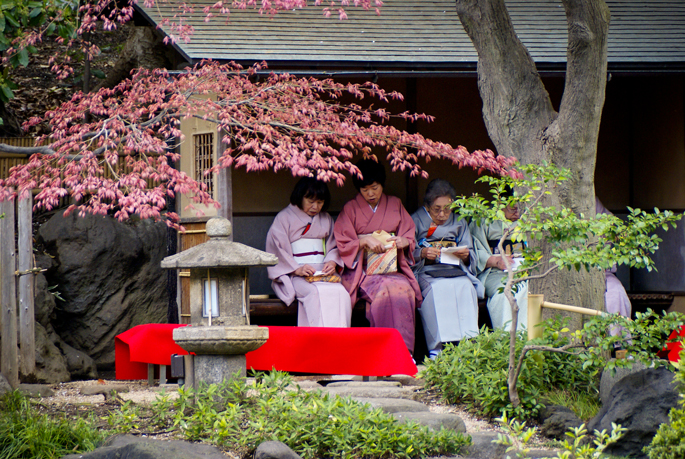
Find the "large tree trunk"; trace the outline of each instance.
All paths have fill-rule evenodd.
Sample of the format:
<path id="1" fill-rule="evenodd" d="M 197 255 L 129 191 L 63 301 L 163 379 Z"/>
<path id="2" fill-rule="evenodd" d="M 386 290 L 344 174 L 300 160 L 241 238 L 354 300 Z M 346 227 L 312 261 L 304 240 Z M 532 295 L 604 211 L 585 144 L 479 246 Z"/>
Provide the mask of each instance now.
<path id="1" fill-rule="evenodd" d="M 523 164 L 540 163 L 545 160 L 572 170 L 573 178 L 562 185 L 558 191 L 546 204 L 564 205 L 586 215 L 594 215 L 594 175 L 600 119 L 605 96 L 607 61 L 607 39 L 610 16 L 608 8 L 603 0 L 563 0 L 568 24 L 567 68 L 564 92 L 559 112 L 555 111 L 530 55 L 516 35 L 504 0 L 456 0 L 456 7 L 461 21 L 478 53 L 478 82 L 483 105 L 483 115 L 489 135 L 500 154 L 517 157 Z M 604 275 L 598 270 L 591 273 L 568 271 L 556 272 L 530 285 L 530 293 L 544 293 L 547 300 L 602 310 L 604 303 Z M 576 315 L 572 320 L 572 327 L 581 327 L 582 319 Z"/>

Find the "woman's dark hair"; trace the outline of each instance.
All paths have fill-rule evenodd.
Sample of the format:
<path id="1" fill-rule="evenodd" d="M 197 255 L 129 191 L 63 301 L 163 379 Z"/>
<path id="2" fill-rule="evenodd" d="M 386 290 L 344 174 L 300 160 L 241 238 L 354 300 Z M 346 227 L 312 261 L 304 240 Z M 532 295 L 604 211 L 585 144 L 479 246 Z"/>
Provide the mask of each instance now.
<path id="1" fill-rule="evenodd" d="M 331 196 L 328 188 L 325 182 L 324 182 L 312 177 L 303 177 L 298 181 L 293 190 L 290 199 L 291 204 L 295 205 L 301 209 L 303 198 L 306 198 L 324 201 L 321 211 L 323 212 L 327 210 L 330 204 Z"/>
<path id="2" fill-rule="evenodd" d="M 456 196 L 456 192 L 454 188 L 450 183 L 445 180 L 441 179 L 433 179 L 428 185 L 424 197 L 424 205 L 429 208 L 435 201 L 437 199 L 441 197 L 446 196 L 452 199 Z"/>
<path id="3" fill-rule="evenodd" d="M 376 182 L 382 186 L 385 186 L 386 175 L 384 166 L 371 159 L 364 159 L 357 162 L 356 166 L 360 171 L 363 177 L 361 179 L 355 175 L 353 175 L 352 180 L 354 185 L 357 190 L 370 185 Z"/>

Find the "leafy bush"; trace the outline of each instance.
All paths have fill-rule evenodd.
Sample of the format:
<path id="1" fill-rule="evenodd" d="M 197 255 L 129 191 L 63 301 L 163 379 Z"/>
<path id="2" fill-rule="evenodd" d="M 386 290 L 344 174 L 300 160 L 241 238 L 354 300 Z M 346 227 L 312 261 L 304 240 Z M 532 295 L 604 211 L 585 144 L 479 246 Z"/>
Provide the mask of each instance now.
<path id="1" fill-rule="evenodd" d="M 650 459 L 677 459 L 685 457 L 685 352 L 681 352 L 680 356 L 680 360 L 675 378 L 680 383 L 681 399 L 679 402 L 680 406 L 672 409 L 669 414 L 669 423 L 661 425 L 658 430 L 650 445 L 644 448 L 644 452 L 647 453 Z"/>
<path id="2" fill-rule="evenodd" d="M 603 457 L 602 453 L 607 446 L 619 440 L 626 431 L 622 426 L 612 423 L 612 429 L 610 434 L 605 431 L 594 431 L 594 438 L 590 441 L 585 425 L 575 428 L 571 428 L 566 434 L 571 440 L 565 439 L 561 446 L 563 450 L 557 454 L 557 459 L 595 459 Z M 510 420 L 505 415 L 497 420 L 507 435 L 499 434 L 497 439 L 493 443 L 507 446 L 506 453 L 515 452 L 518 459 L 523 459 L 527 457 L 530 450 L 528 444 L 538 428 L 527 428 L 525 423 L 518 422 L 515 418 Z"/>
<path id="3" fill-rule="evenodd" d="M 472 410 L 491 417 L 505 415 L 522 419 L 534 418 L 543 406 L 541 402 L 545 391 L 558 388 L 597 394 L 597 379 L 582 369 L 582 363 L 577 356 L 565 354 L 536 351 L 529 352 L 519 377 L 519 392 L 522 404 L 515 409 L 509 400 L 507 385 L 507 374 L 509 354 L 509 333 L 499 329 L 491 331 L 483 328 L 478 336 L 460 342 L 458 346 L 447 345 L 444 351 L 433 361 L 427 361 L 424 376 L 428 384 L 440 390 L 444 398 L 451 403 L 463 403 Z M 547 320 L 543 338 L 535 342 L 557 347 L 566 344 L 568 338 L 562 333 L 565 329 L 561 320 Z M 517 334 L 516 351 L 518 356 L 525 342 L 525 331 Z"/>
<path id="4" fill-rule="evenodd" d="M 601 317 L 596 317 L 586 323 L 579 336 L 586 346 L 585 350 L 579 354 L 583 362 L 583 368 L 596 374 L 601 370 L 613 371 L 619 367 L 630 367 L 635 360 L 649 366 L 657 367 L 663 365 L 673 372 L 674 368 L 667 360 L 661 360 L 655 354 L 662 349 L 671 332 L 685 323 L 685 315 L 675 312 L 659 314 L 649 309 L 644 313 L 636 312 L 634 320 L 614 314 Z M 622 359 L 608 360 L 607 358 L 615 348 L 626 349 L 629 359 Z M 611 337 L 609 330 L 613 327 L 623 330 L 617 335 Z"/>
<path id="5" fill-rule="evenodd" d="M 52 419 L 45 415 L 40 414 L 32 405 L 30 400 L 16 391 L 6 393 L 0 400 L 0 459 L 46 459 L 59 458 L 67 454 L 91 451 L 97 447 L 104 439 L 104 435 L 99 431 L 91 426 L 93 420 L 64 418 Z"/>
<path id="6" fill-rule="evenodd" d="M 519 418 L 528 418 L 536 415 L 541 408 L 539 387 L 543 387 L 544 376 L 543 359 L 532 358 L 527 360 L 520 375 L 520 387 L 521 405 L 514 409 L 509 400 L 507 388 L 507 375 L 509 348 L 509 333 L 499 329 L 492 331 L 483 328 L 477 336 L 460 342 L 458 346 L 446 345 L 442 353 L 434 361 L 426 360 L 426 369 L 423 375 L 428 385 L 438 388 L 449 403 L 463 403 L 472 410 L 487 416 L 496 416 L 504 412 Z M 520 334 L 515 345 L 519 353 L 524 342 Z"/>
<path id="7" fill-rule="evenodd" d="M 262 442 L 270 440 L 282 441 L 303 457 L 376 458 L 396 457 L 401 458 L 453 455 L 470 442 L 468 437 L 450 430 L 432 431 L 415 423 L 400 424 L 393 416 L 350 399 L 331 396 L 320 391 L 312 392 L 302 390 L 292 384 L 292 378 L 282 373 L 274 372 L 260 377 L 254 386 L 246 386 L 245 381 L 237 377 L 223 384 L 205 386 L 196 391 L 181 389 L 179 398 L 170 406 L 167 398 L 161 396 L 152 408 L 152 418 L 157 426 L 170 430 L 179 429 L 186 439 L 194 441 L 204 440 L 242 454 L 250 453 Z"/>

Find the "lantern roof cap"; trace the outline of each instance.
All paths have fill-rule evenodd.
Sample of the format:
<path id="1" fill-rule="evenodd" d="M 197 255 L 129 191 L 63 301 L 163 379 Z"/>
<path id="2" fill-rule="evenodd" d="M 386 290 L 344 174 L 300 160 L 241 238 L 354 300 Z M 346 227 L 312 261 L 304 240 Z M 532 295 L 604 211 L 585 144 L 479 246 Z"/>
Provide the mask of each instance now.
<path id="1" fill-rule="evenodd" d="M 229 239 L 232 230 L 230 221 L 222 217 L 214 217 L 207 222 L 206 231 L 211 240 L 185 250 L 177 254 L 166 257 L 161 261 L 161 267 L 165 269 L 221 268 L 241 267 L 275 266 L 278 262 L 278 258 L 274 255 L 248 246 L 240 243 L 234 242 Z"/>

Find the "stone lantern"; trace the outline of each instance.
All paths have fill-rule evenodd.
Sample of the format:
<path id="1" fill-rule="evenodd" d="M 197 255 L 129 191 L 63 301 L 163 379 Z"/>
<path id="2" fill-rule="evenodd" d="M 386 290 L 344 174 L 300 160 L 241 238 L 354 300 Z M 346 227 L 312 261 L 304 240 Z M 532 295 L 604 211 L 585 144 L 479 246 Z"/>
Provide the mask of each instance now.
<path id="1" fill-rule="evenodd" d="M 173 329 L 173 338 L 179 346 L 196 355 L 191 359 L 192 365 L 186 364 L 186 383 L 196 387 L 198 382 L 219 383 L 237 373 L 244 377 L 246 364 L 245 354 L 260 347 L 268 338 L 268 329 L 250 325 L 249 306 L 249 284 L 248 279 L 249 267 L 272 266 L 278 263 L 277 256 L 228 240 L 231 233 L 231 224 L 226 218 L 216 217 L 207 221 L 206 230 L 210 240 L 162 260 L 161 267 L 167 269 L 190 269 L 190 304 L 191 326 Z"/>

